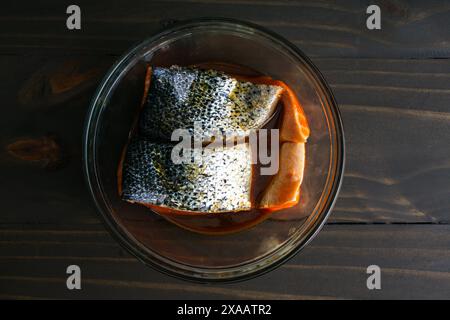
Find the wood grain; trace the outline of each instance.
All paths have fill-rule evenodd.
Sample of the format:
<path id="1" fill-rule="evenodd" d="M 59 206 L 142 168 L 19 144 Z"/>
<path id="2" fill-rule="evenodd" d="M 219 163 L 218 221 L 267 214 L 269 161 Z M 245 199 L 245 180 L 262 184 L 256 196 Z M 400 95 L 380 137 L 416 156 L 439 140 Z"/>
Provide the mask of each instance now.
<path id="1" fill-rule="evenodd" d="M 450 60 L 432 60 L 318 59 L 313 60 L 318 65 L 334 91 L 343 118 L 347 150 L 347 164 L 342 190 L 330 222 L 358 222 L 373 223 L 400 222 L 415 223 L 420 222 L 441 223 L 449 221 L 450 193 L 450 150 L 447 145 L 450 132 L 450 95 L 445 88 L 449 83 L 445 72 L 450 71 Z M 85 187 L 81 171 L 81 139 L 85 114 L 91 97 L 101 76 L 100 71 L 84 85 L 75 81 L 71 87 L 63 92 L 35 94 L 33 103 L 22 104 L 18 96 L 10 95 L 29 85 L 27 80 L 37 73 L 47 72 L 35 86 L 47 86 L 53 70 L 57 73 L 68 63 L 83 66 L 82 74 L 92 74 L 91 70 L 106 70 L 116 58 L 100 56 L 77 58 L 73 56 L 50 58 L 42 56 L 29 57 L 25 60 L 16 56 L 0 56 L 0 66 L 17 76 L 0 88 L 0 97 L 15 111 L 6 113 L 0 119 L 1 142 L 3 151 L 0 155 L 2 177 L 4 181 L 4 211 L 0 218 L 1 223 L 60 223 L 62 213 L 65 223 L 98 223 L 98 218 Z M 29 161 L 20 160 L 9 153 L 8 146 L 23 138 L 38 139 L 51 133 L 63 143 L 67 159 L 66 164 L 57 170 L 47 172 Z M 358 84 L 358 89 L 351 89 L 346 86 Z M 421 90 L 406 92 L 402 89 L 417 90 L 419 85 Z M 440 94 L 431 90 L 446 90 Z M 17 201 L 18 194 L 25 201 Z M 73 73 L 68 73 L 69 80 Z M 25 177 L 28 184 L 23 184 Z"/>
<path id="2" fill-rule="evenodd" d="M 342 226 L 336 225 L 326 227 L 312 243 L 284 266 L 262 277 L 241 283 L 225 285 L 203 285 L 191 284 L 170 278 L 148 268 L 125 252 L 98 225 L 98 234 L 77 229 L 51 228 L 46 229 L 28 228 L 0 230 L 0 244 L 11 241 L 9 249 L 0 251 L 0 284 L 2 295 L 19 297 L 24 296 L 38 298 L 135 298 L 186 299 L 202 298 L 235 299 L 302 299 L 335 298 L 345 299 L 356 298 L 410 298 L 439 299 L 450 298 L 450 273 L 447 268 L 450 261 L 450 227 L 445 225 L 402 225 Z M 82 269 L 82 290 L 77 292 L 66 290 L 65 285 L 65 268 L 70 264 L 78 264 Z M 366 288 L 366 267 L 372 264 L 378 264 L 382 270 L 382 291 L 371 291 Z M 27 237 L 33 244 L 17 243 L 17 233 Z M 97 243 L 92 243 L 93 237 Z"/>
<path id="3" fill-rule="evenodd" d="M 336 206 L 332 221 L 413 222 L 448 222 L 450 203 L 448 178 L 450 174 L 450 156 L 449 149 L 445 147 L 450 128 L 450 96 L 447 92 L 447 73 L 450 69 L 450 60 L 438 60 L 314 59 L 330 84 L 340 106 L 346 135 L 347 157 L 347 165 L 343 188 Z M 358 213 L 364 212 L 364 217 Z"/>
<path id="4" fill-rule="evenodd" d="M 434 1 L 379 0 L 377 4 L 382 8 L 382 30 L 370 31 L 365 28 L 365 10 L 372 1 L 228 0 L 147 1 L 138 0 L 131 4 L 123 0 L 107 3 L 81 0 L 76 3 L 82 8 L 82 31 L 68 31 L 65 26 L 67 1 L 48 0 L 44 3 L 30 2 L 25 6 L 18 2 L 3 3 L 0 18 L 0 68 L 4 75 L 0 95 L 4 110 L 0 119 L 0 164 L 2 211 L 0 215 L 0 298 L 13 299 L 79 298 L 276 299 L 380 299 L 450 299 L 450 196 L 450 87 L 450 30 L 447 26 L 450 18 L 450 4 Z M 134 44 L 179 21 L 193 18 L 217 16 L 251 21 L 281 34 L 310 56 L 328 81 L 339 104 L 345 128 L 347 165 L 341 192 L 327 226 L 309 246 L 281 268 L 259 278 L 242 283 L 227 285 L 196 285 L 169 278 L 143 265 L 117 244 L 102 225 L 84 183 L 81 164 L 81 140 L 86 110 L 101 78 L 118 57 Z M 65 288 L 65 269 L 71 263 L 82 267 L 83 290 L 75 292 Z M 377 263 L 382 269 L 382 291 L 369 291 L 366 287 L 366 266 Z"/>
<path id="5" fill-rule="evenodd" d="M 30 52 L 53 53 L 77 52 L 81 54 L 92 53 L 120 54 L 133 44 L 150 36 L 172 22 L 200 17 L 222 17 L 240 19 L 253 22 L 268 28 L 284 36 L 305 51 L 309 56 L 330 57 L 402 57 L 409 58 L 448 57 L 450 53 L 449 28 L 445 28 L 450 17 L 449 5 L 438 2 L 433 3 L 420 1 L 386 0 L 378 1 L 382 11 L 382 29 L 373 31 L 366 28 L 366 8 L 373 2 L 367 1 L 265 1 L 260 0 L 214 1 L 197 0 L 181 1 L 168 0 L 162 1 L 134 1 L 132 5 L 125 1 L 115 1 L 113 5 L 100 2 L 84 1 L 76 2 L 82 9 L 82 31 L 67 31 L 65 24 L 66 16 L 65 9 L 71 2 L 54 0 L 39 4 L 30 4 L 25 7 L 14 1 L 4 5 L 0 19 L 0 53 L 17 54 Z"/>

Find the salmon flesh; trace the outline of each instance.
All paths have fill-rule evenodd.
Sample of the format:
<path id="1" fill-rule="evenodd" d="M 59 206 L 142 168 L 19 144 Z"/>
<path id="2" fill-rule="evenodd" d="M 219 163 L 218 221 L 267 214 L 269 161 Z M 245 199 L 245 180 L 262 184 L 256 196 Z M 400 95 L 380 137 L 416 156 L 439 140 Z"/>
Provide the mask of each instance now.
<path id="1" fill-rule="evenodd" d="M 151 77 L 150 86 L 144 105 L 139 124 L 140 134 L 149 137 L 154 137 L 165 140 L 170 140 L 172 133 L 175 129 L 187 129 L 193 137 L 207 141 L 216 135 L 235 136 L 248 136 L 250 130 L 262 127 L 273 113 L 283 90 L 280 86 L 239 81 L 231 76 L 215 70 L 204 70 L 186 67 L 173 66 L 169 68 L 154 67 Z M 200 124 L 203 132 L 194 131 L 194 123 Z"/>

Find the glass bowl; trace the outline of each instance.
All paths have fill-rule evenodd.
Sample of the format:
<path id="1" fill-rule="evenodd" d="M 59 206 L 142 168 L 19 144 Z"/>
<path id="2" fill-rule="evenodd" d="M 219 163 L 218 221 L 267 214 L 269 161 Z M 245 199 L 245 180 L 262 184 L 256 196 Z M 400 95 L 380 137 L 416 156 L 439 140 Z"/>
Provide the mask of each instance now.
<path id="1" fill-rule="evenodd" d="M 97 91 L 87 116 L 84 139 L 84 166 L 86 178 L 92 196 L 101 214 L 114 235 L 123 246 L 145 263 L 167 274 L 189 280 L 205 282 L 232 281 L 247 279 L 263 273 L 280 265 L 302 248 L 318 233 L 330 213 L 342 180 L 344 163 L 344 138 L 341 120 L 336 103 L 328 86 L 318 70 L 302 52 L 286 40 L 271 32 L 252 24 L 226 19 L 200 19 L 179 24 L 146 40 L 132 49 L 116 62 L 103 80 Z M 245 227 L 239 232 L 210 235 L 202 233 L 201 227 L 194 231 L 196 222 L 202 221 L 203 226 L 214 229 L 227 219 L 190 217 L 185 220 L 161 216 L 142 206 L 120 200 L 117 189 L 117 169 L 122 149 L 125 145 L 142 96 L 146 66 L 196 65 L 206 62 L 218 62 L 242 66 L 285 82 L 294 90 L 303 106 L 310 125 L 311 133 L 306 146 L 306 163 L 300 203 L 295 207 L 260 217 L 243 218 Z"/>

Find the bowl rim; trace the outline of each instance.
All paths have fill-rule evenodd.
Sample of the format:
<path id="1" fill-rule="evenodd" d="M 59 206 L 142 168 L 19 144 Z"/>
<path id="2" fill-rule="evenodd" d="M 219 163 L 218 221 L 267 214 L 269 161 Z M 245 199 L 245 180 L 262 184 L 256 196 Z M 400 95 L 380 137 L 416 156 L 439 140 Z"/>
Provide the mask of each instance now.
<path id="1" fill-rule="evenodd" d="M 163 273 L 176 278 L 197 283 L 232 283 L 250 279 L 260 276 L 277 268 L 292 258 L 314 239 L 324 225 L 330 214 L 337 199 L 339 191 L 342 185 L 345 163 L 345 141 L 343 124 L 338 105 L 330 88 L 321 72 L 303 52 L 288 40 L 272 31 L 252 23 L 236 19 L 207 17 L 179 21 L 150 37 L 135 45 L 124 53 L 112 66 L 101 81 L 91 101 L 85 120 L 82 140 L 83 166 L 83 174 L 91 196 L 102 219 L 109 232 L 126 250 L 145 264 Z M 100 182 L 95 165 L 95 139 L 89 138 L 97 129 L 97 124 L 93 124 L 93 120 L 96 115 L 101 94 L 109 85 L 119 69 L 132 59 L 134 55 L 146 46 L 176 32 L 195 27 L 205 26 L 206 25 L 224 26 L 244 28 L 256 33 L 288 49 L 294 58 L 303 62 L 310 70 L 328 103 L 329 108 L 333 116 L 331 122 L 335 124 L 336 138 L 336 155 L 335 174 L 329 189 L 329 194 L 320 213 L 294 246 L 283 255 L 270 263 L 242 274 L 225 277 L 204 277 L 195 276 L 199 271 L 186 274 L 186 269 L 173 267 L 174 261 L 163 257 L 159 254 L 150 258 L 147 252 L 140 248 L 138 242 L 121 227 L 117 223 L 108 210 L 106 202 L 98 199 L 98 195 L 103 196 Z M 261 260 L 267 260 L 268 256 L 264 255 L 256 260 L 237 266 L 240 267 L 258 264 Z M 191 267 L 197 270 L 212 270 L 211 268 Z M 231 268 L 217 268 L 213 270 L 226 270 Z M 269 256 L 287 244 L 285 244 L 273 252 Z M 181 263 L 176 263 L 183 266 L 189 266 Z"/>

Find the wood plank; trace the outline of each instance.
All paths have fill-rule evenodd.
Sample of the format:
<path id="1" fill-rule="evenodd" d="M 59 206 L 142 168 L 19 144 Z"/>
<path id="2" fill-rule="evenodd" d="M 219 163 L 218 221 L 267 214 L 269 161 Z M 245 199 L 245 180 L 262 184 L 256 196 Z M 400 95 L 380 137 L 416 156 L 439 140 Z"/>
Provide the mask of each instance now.
<path id="1" fill-rule="evenodd" d="M 333 214 L 331 221 L 370 221 L 375 222 L 398 221 L 448 222 L 450 203 L 448 185 L 450 154 L 445 146 L 450 127 L 450 115 L 448 107 L 450 96 L 446 88 L 447 71 L 450 71 L 450 60 L 414 60 L 340 59 L 314 59 L 329 82 L 340 106 L 346 135 L 347 157 L 347 168 L 341 193 Z"/>
<path id="2" fill-rule="evenodd" d="M 33 240 L 35 244 L 32 248 L 15 243 L 13 249 L 5 251 L 4 246 L 0 246 L 0 294 L 7 296 L 29 296 L 39 298 L 149 298 L 175 299 L 210 298 L 229 299 L 301 299 L 327 298 L 436 299 L 450 298 L 450 274 L 448 267 L 450 260 L 450 225 L 328 225 L 308 247 L 282 267 L 261 277 L 241 283 L 222 285 L 197 285 L 170 278 L 150 269 L 127 254 L 106 250 L 103 244 L 96 245 L 89 243 L 89 236 L 80 230 L 76 244 L 66 241 L 63 233 L 68 232 L 74 236 L 77 232 L 73 229 L 62 229 L 55 226 L 51 242 L 67 244 L 63 247 L 49 243 L 49 236 L 44 233 L 36 233 L 37 228 L 24 229 L 20 232 L 34 232 Z M 78 264 L 82 269 L 82 290 L 78 292 L 65 290 L 65 268 L 70 264 Z M 380 265 L 382 272 L 382 290 L 372 292 L 366 288 L 366 267 L 372 264 Z M 14 230 L 0 232 L 2 241 L 17 240 L 13 236 Z M 109 237 L 106 233 L 102 242 L 109 243 Z"/>
<path id="3" fill-rule="evenodd" d="M 420 221 L 449 222 L 448 209 L 450 205 L 448 179 L 450 175 L 449 149 L 444 147 L 450 128 L 450 119 L 447 113 L 412 112 L 401 109 L 365 106 L 341 105 L 346 134 L 347 158 L 347 166 L 341 194 L 335 208 L 334 221 L 370 221 L 374 222 L 393 221 Z"/>
<path id="4" fill-rule="evenodd" d="M 318 65 L 332 86 L 343 117 L 347 149 L 347 165 L 342 190 L 330 222 L 436 222 L 448 222 L 450 205 L 448 181 L 450 174 L 450 151 L 447 147 L 450 133 L 450 94 L 420 91 L 413 93 L 391 90 L 387 93 L 376 89 L 380 87 L 416 89 L 419 84 L 423 89 L 442 90 L 448 85 L 449 60 L 432 60 L 316 59 Z M 0 118 L 1 165 L 3 204 L 3 211 L 0 222 L 9 224 L 52 223 L 97 224 L 99 220 L 84 183 L 81 171 L 81 139 L 85 114 L 97 83 L 116 58 L 101 55 L 57 57 L 31 56 L 26 59 L 19 56 L 0 56 L 0 66 L 6 73 L 16 75 L 0 88 L 0 97 L 11 109 Z M 21 155 L 24 142 L 40 145 L 31 159 L 27 153 Z M 54 158 L 52 148 L 60 149 L 61 157 L 51 166 L 47 161 Z M 347 89 L 341 87 L 360 83 L 364 80 L 358 89 Z M 51 81 L 55 79 L 65 79 L 56 88 Z M 48 149 L 48 144 L 57 146 Z M 17 143 L 23 144 L 17 149 Z"/>
<path id="5" fill-rule="evenodd" d="M 181 1 L 134 1 L 132 7 L 127 1 L 115 1 L 113 5 L 89 1 L 77 1 L 82 10 L 82 31 L 67 31 L 65 24 L 65 7 L 71 3 L 64 4 L 54 0 L 39 4 L 30 4 L 25 7 L 14 2 L 4 5 L 0 19 L 0 53 L 19 54 L 34 52 L 65 52 L 121 54 L 134 43 L 154 34 L 173 21 L 185 20 L 200 17 L 225 17 L 245 20 L 259 24 L 280 34 L 296 44 L 310 56 L 331 57 L 403 57 L 412 58 L 449 57 L 450 45 L 447 40 L 450 34 L 449 28 L 445 28 L 450 15 L 448 6 L 438 2 L 406 1 L 383 1 L 380 5 L 382 12 L 382 29 L 373 31 L 366 28 L 365 23 L 367 16 L 365 12 L 368 5 L 373 4 L 368 1 L 288 1 L 232 0 L 210 1 L 201 0 Z"/>
<path id="6" fill-rule="evenodd" d="M 116 58 L 99 56 L 87 58 L 73 57 L 31 57 L 27 58 L 2 56 L 0 60 L 0 66 L 6 74 L 15 74 L 11 81 L 5 81 L 0 91 L 1 99 L 12 108 L 0 118 L 0 141 L 1 147 L 0 160 L 2 164 L 1 173 L 4 180 L 9 182 L 1 187 L 4 195 L 3 210 L 0 220 L 4 223 L 45 223 L 59 221 L 66 224 L 75 222 L 98 223 L 98 217 L 86 188 L 81 165 L 81 142 L 85 115 L 99 80 Z M 48 140 L 50 144 L 55 144 L 61 153 L 54 166 L 48 165 L 46 159 L 51 155 L 45 145 L 39 144 L 43 140 Z M 35 159 L 23 158 L 19 149 L 15 151 L 10 147 L 15 144 L 32 140 L 38 143 L 34 149 L 25 145 L 23 152 L 33 152 Z M 60 87 L 51 84 L 56 81 Z"/>
<path id="7" fill-rule="evenodd" d="M 15 299 L 77 298 L 242 299 L 362 299 L 450 299 L 450 199 L 449 195 L 450 155 L 448 140 L 450 133 L 449 87 L 450 59 L 429 59 L 450 57 L 449 29 L 450 5 L 437 1 L 382 1 L 382 31 L 368 31 L 365 27 L 365 10 L 370 1 L 338 1 L 188 0 L 136 1 L 133 5 L 121 0 L 106 5 L 101 2 L 80 1 L 83 22 L 81 31 L 68 31 L 65 27 L 65 9 L 69 2 L 50 0 L 44 4 L 36 2 L 24 6 L 13 2 L 4 5 L 0 18 L 0 67 L 8 77 L 0 88 L 0 96 L 6 109 L 0 118 L 0 173 L 2 180 L 3 207 L 0 217 L 0 298 Z M 167 277 L 143 265 L 116 242 L 102 225 L 85 186 L 81 172 L 81 138 L 85 114 L 96 86 L 117 57 L 131 46 L 179 20 L 218 15 L 257 23 L 284 36 L 313 58 L 332 88 L 339 103 L 345 127 L 347 152 L 347 167 L 341 192 L 328 225 L 308 247 L 282 267 L 261 277 L 246 282 L 227 285 L 197 285 Z M 76 292 L 65 289 L 65 269 L 71 263 L 82 267 L 83 290 Z M 382 270 L 382 291 L 371 291 L 366 288 L 366 266 L 378 264 Z M 216 240 L 223 248 L 231 244 L 227 238 Z M 165 242 L 173 240 L 161 237 L 155 241 Z"/>
<path id="8" fill-rule="evenodd" d="M 399 59 L 324 59 L 316 58 L 312 59 L 320 69 L 331 86 L 339 104 L 391 107 L 396 109 L 423 110 L 442 112 L 448 112 L 448 103 L 450 99 L 450 92 L 447 85 L 450 69 L 450 59 L 403 60 Z"/>

